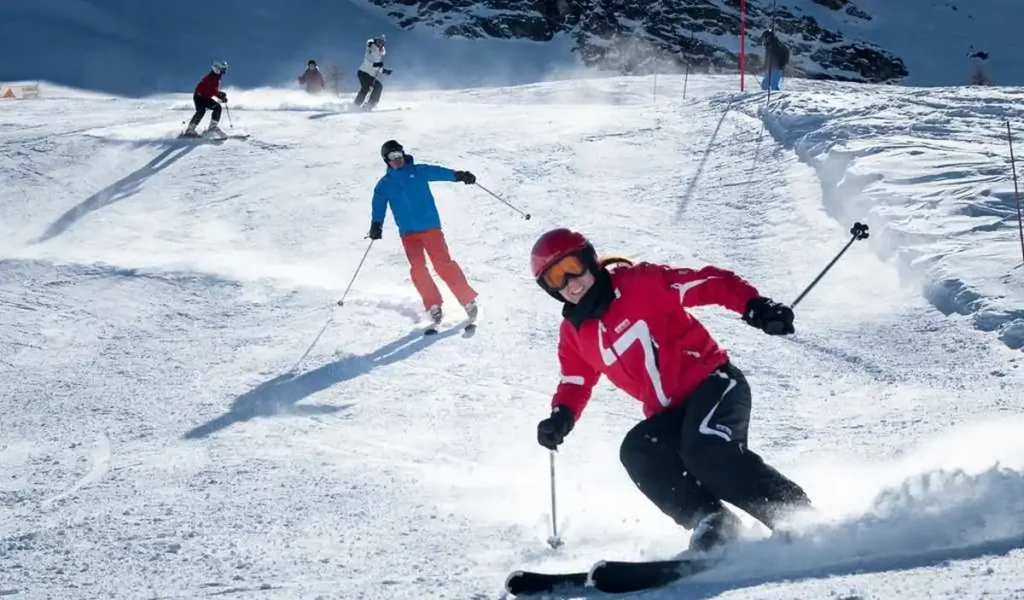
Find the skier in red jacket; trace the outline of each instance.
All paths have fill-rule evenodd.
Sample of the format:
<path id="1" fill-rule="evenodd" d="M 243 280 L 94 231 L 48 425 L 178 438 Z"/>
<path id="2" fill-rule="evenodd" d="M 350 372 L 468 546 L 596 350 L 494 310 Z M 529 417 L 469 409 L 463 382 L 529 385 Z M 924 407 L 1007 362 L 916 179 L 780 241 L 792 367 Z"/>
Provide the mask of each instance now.
<path id="1" fill-rule="evenodd" d="M 219 89 L 221 78 L 228 68 L 228 63 L 220 61 L 213 64 L 210 71 L 197 85 L 194 92 L 193 99 L 196 111 L 190 121 L 186 130 L 181 136 L 186 137 L 199 137 L 195 130 L 208 109 L 212 110 L 211 121 L 209 127 L 204 133 L 224 137 L 224 132 L 218 126 L 222 110 L 221 105 L 213 98 L 217 98 L 226 103 L 228 98 L 225 93 Z"/>
<path id="2" fill-rule="evenodd" d="M 325 80 L 314 59 L 310 59 L 307 63 L 306 69 L 297 79 L 299 84 L 304 85 L 306 93 L 317 94 L 323 92 L 325 85 Z"/>
<path id="3" fill-rule="evenodd" d="M 787 511 L 811 506 L 803 489 L 767 464 L 746 446 L 752 394 L 742 372 L 730 362 L 729 356 L 686 308 L 716 304 L 741 314 L 745 322 L 773 335 L 794 333 L 792 309 L 761 296 L 755 288 L 734 273 L 711 266 L 696 270 L 643 262 L 635 265 L 624 259 L 598 260 L 593 246 L 581 233 L 559 228 L 542 235 L 532 248 L 531 265 L 533 277 L 548 294 L 564 303 L 558 351 L 562 377 L 551 402 L 552 414 L 538 424 L 538 443 L 554 451 L 581 416 L 602 373 L 617 387 L 642 403 L 645 418 L 626 434 L 620 448 L 620 459 L 630 477 L 644 495 L 681 526 L 692 531 L 690 549 L 702 552 L 737 539 L 740 529 L 740 520 L 722 501 L 735 505 L 774 530 Z"/>

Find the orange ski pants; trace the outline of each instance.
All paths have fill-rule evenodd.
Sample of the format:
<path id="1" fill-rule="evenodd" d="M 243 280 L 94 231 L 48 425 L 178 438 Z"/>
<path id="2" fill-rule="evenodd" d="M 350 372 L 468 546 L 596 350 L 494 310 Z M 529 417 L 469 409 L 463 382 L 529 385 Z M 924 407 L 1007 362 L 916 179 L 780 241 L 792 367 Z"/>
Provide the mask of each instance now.
<path id="1" fill-rule="evenodd" d="M 434 269 L 463 306 L 477 297 L 477 293 L 470 287 L 460 266 L 452 259 L 442 230 L 436 228 L 420 232 L 406 234 L 401 237 L 406 255 L 411 267 L 410 271 L 412 282 L 421 297 L 425 310 L 435 305 L 442 306 L 442 297 L 427 268 L 426 259 L 428 255 Z"/>

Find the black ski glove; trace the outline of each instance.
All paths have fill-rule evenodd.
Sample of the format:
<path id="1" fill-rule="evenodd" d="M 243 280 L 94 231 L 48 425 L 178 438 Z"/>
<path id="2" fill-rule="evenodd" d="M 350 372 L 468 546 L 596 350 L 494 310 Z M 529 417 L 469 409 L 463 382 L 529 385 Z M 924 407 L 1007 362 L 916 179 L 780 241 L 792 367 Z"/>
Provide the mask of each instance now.
<path id="1" fill-rule="evenodd" d="M 371 224 L 368 236 L 371 240 L 378 240 L 382 238 L 382 223 L 378 222 L 371 222 Z"/>
<path id="2" fill-rule="evenodd" d="M 372 63 L 372 67 L 377 68 L 382 68 L 384 63 L 382 62 L 375 62 L 377 63 Z"/>
<path id="3" fill-rule="evenodd" d="M 227 102 L 227 96 L 225 92 L 221 91 L 220 91 L 216 93 L 218 94 L 217 95 L 220 100 L 224 102 Z"/>
<path id="4" fill-rule="evenodd" d="M 538 443 L 549 450 L 555 450 L 557 447 L 571 431 L 574 425 L 574 420 L 571 412 L 566 406 L 557 406 L 552 412 L 551 416 L 539 422 L 537 430 Z"/>
<path id="5" fill-rule="evenodd" d="M 385 69 L 387 68 L 383 69 L 382 68 L 382 73 L 387 76 L 389 76 L 392 74 L 392 70 L 390 69 Z"/>
<path id="6" fill-rule="evenodd" d="M 459 181 L 463 182 L 467 185 L 475 184 L 476 180 L 475 175 L 470 172 L 466 171 L 455 171 L 454 178 L 455 176 L 455 181 Z"/>
<path id="7" fill-rule="evenodd" d="M 752 299 L 747 303 L 742 318 L 748 324 L 761 330 L 770 335 L 778 335 L 791 334 L 795 332 L 793 324 L 794 314 L 791 308 L 765 297 L 758 296 Z"/>

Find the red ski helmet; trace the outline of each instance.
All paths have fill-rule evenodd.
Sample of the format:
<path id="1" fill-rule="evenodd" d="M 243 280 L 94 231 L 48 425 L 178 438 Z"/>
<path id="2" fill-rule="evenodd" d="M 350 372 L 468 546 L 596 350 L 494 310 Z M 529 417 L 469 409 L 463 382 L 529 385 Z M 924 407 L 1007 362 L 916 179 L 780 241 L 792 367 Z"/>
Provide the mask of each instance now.
<path id="1" fill-rule="evenodd" d="M 531 252 L 531 272 L 534 279 L 543 289 L 556 298 L 561 299 L 559 294 L 549 289 L 543 282 L 542 275 L 546 269 L 561 259 L 572 254 L 579 254 L 587 266 L 592 272 L 596 272 L 598 268 L 595 249 L 588 239 L 584 235 L 566 228 L 559 228 L 544 233 L 535 243 Z"/>

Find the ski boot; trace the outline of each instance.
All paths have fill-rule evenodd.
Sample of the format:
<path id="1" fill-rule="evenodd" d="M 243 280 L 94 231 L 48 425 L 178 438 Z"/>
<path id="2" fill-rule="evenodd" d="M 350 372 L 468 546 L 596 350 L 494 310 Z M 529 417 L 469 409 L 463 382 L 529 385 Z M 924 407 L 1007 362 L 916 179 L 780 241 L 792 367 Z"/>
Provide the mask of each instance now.
<path id="1" fill-rule="evenodd" d="M 222 139 L 228 137 L 219 127 L 217 122 L 212 122 L 204 133 L 204 137 L 214 137 Z"/>
<path id="2" fill-rule="evenodd" d="M 470 325 L 474 324 L 477 319 L 478 313 L 478 307 L 475 299 L 463 305 L 466 312 L 468 319 Z"/>
<path id="3" fill-rule="evenodd" d="M 429 314 L 431 318 L 433 327 L 436 328 L 441 324 L 443 317 L 443 312 L 441 306 L 437 305 L 434 305 L 429 308 Z"/>
<path id="4" fill-rule="evenodd" d="M 197 138 L 201 136 L 196 132 L 196 124 L 191 122 L 190 121 L 185 131 L 178 137 L 185 138 Z"/>
<path id="5" fill-rule="evenodd" d="M 424 332 L 424 335 L 436 335 L 443 318 L 443 312 L 440 305 L 433 305 L 427 310 L 431 319 L 431 323 Z"/>
<path id="6" fill-rule="evenodd" d="M 742 524 L 737 516 L 724 507 L 718 511 L 705 515 L 696 525 L 691 536 L 689 546 L 689 551 L 704 553 L 733 542 L 739 539 Z"/>

